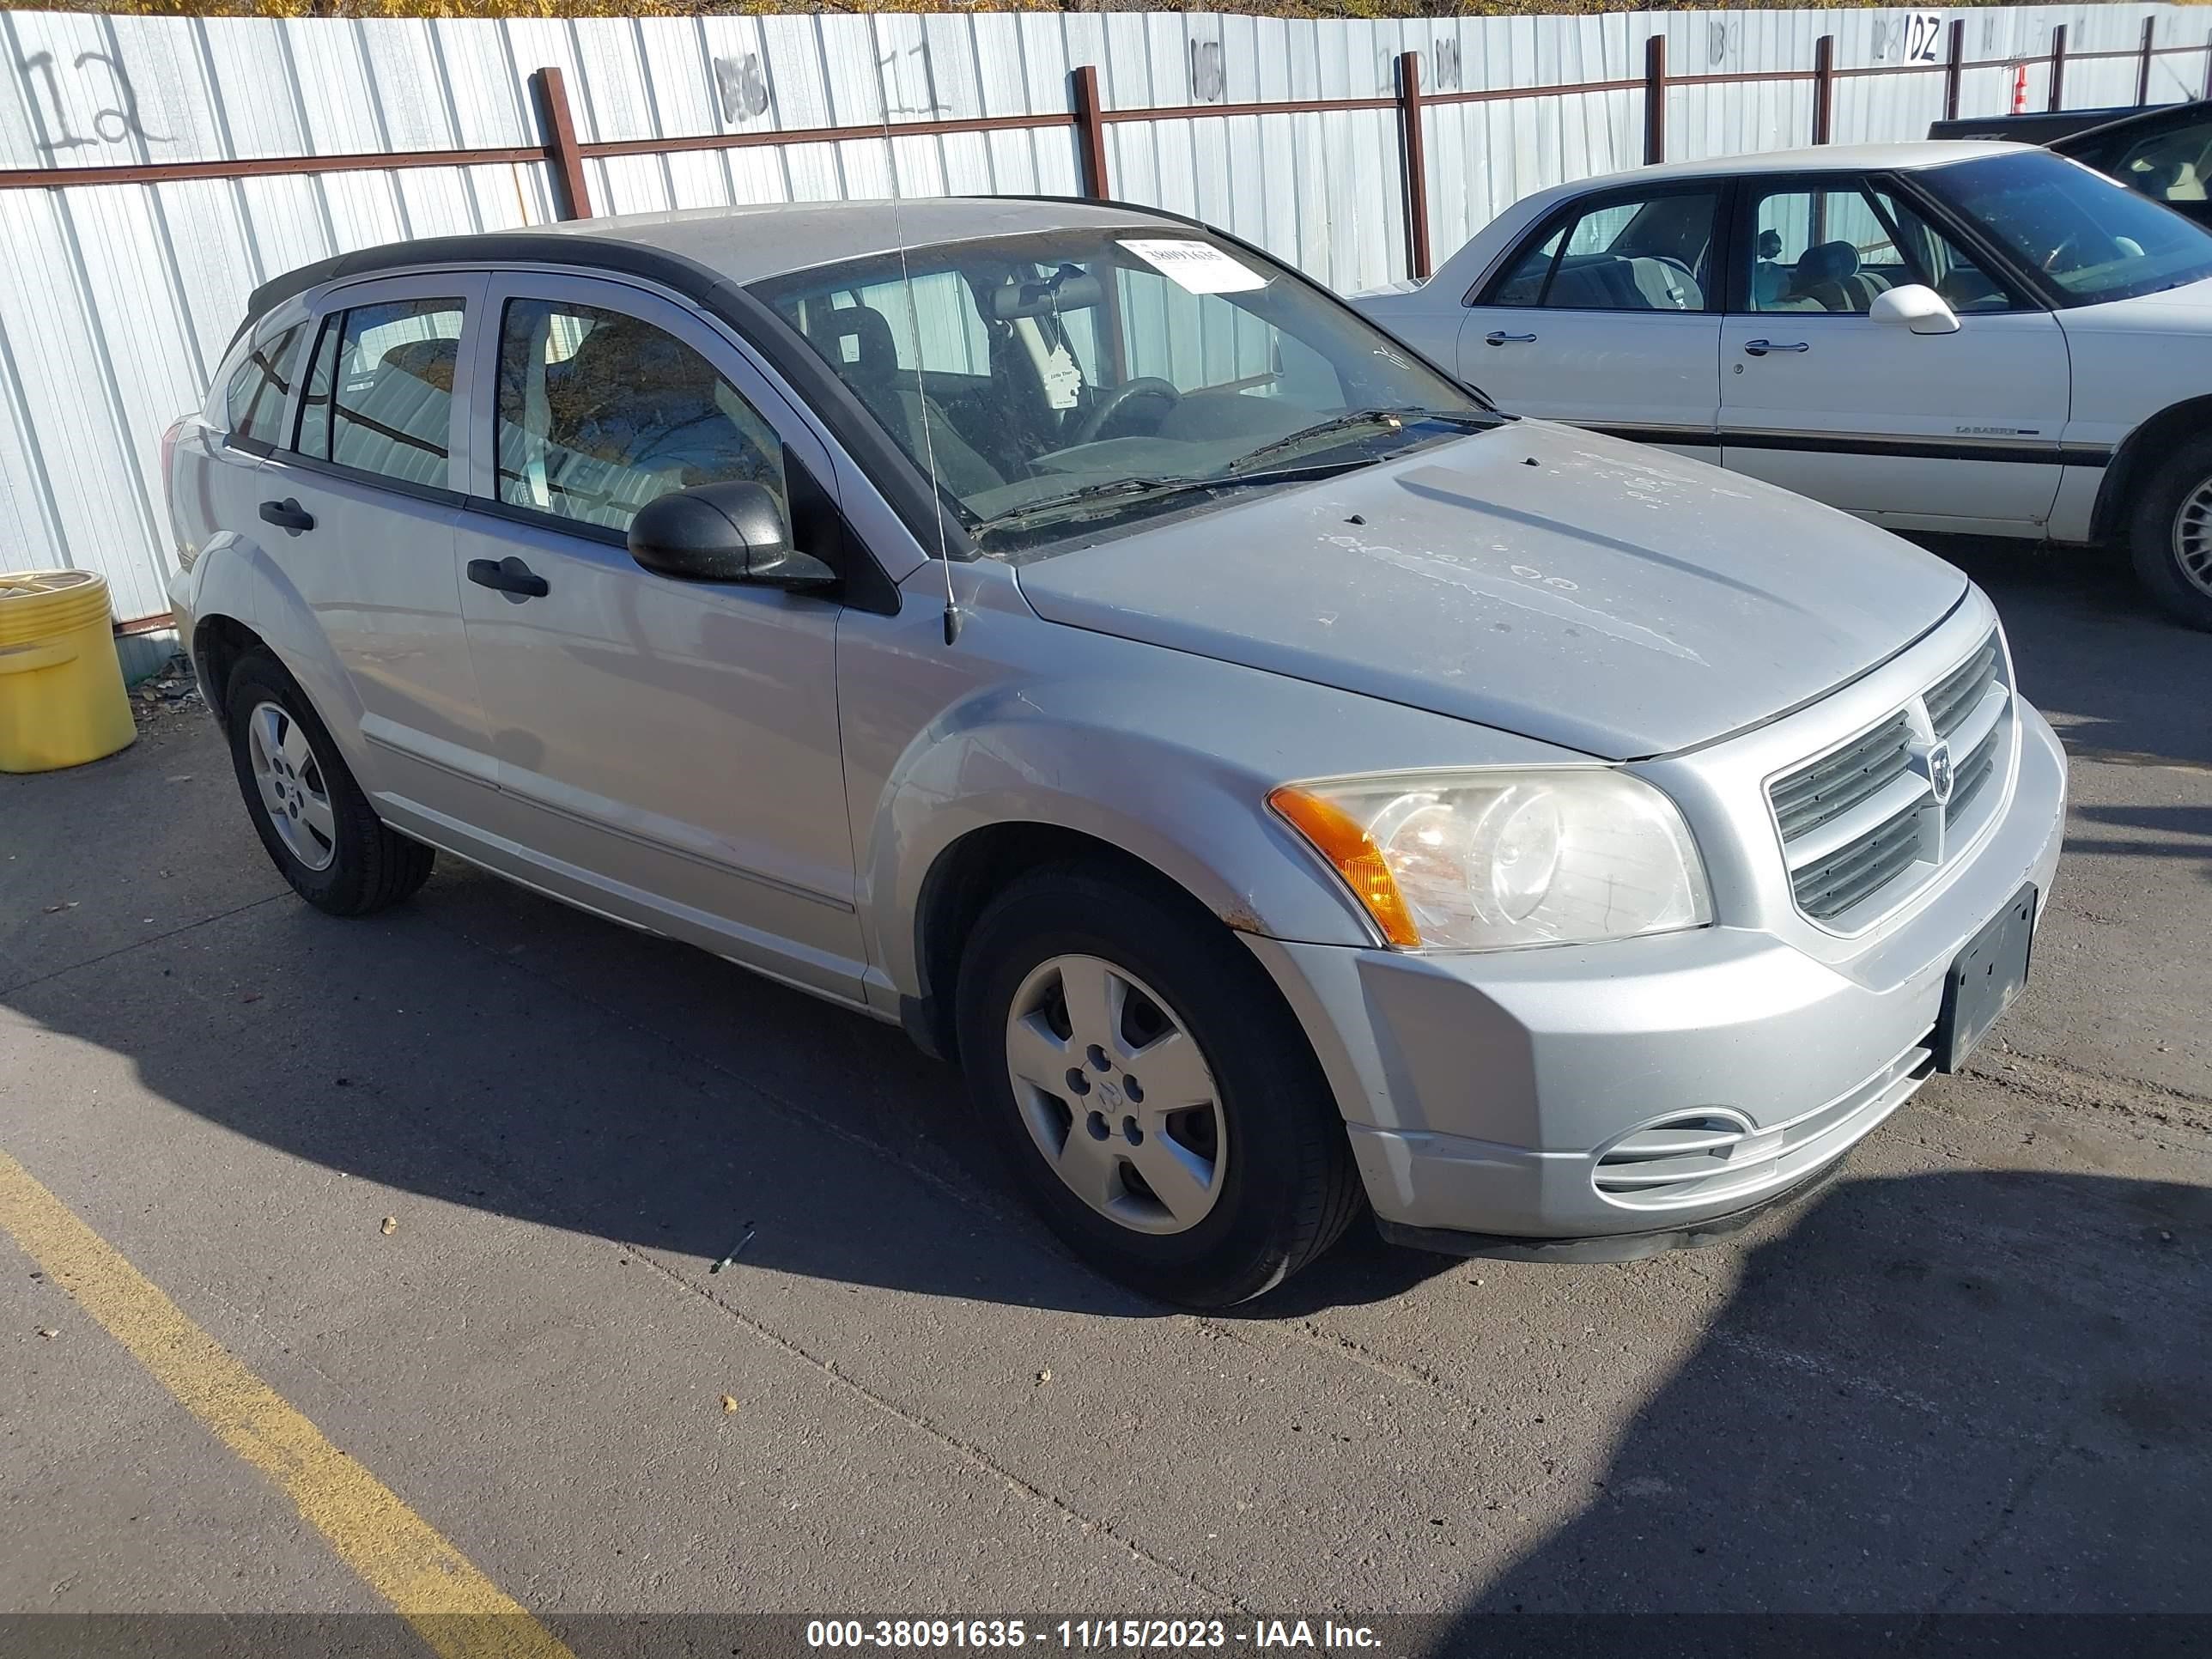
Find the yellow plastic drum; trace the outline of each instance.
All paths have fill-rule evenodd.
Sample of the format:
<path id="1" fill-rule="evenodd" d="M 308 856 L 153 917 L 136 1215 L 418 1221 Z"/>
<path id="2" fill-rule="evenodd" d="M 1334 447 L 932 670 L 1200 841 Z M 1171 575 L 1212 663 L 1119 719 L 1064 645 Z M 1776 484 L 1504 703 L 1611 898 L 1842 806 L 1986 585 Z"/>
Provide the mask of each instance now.
<path id="1" fill-rule="evenodd" d="M 0 772 L 34 772 L 77 765 L 112 753 L 131 744 L 136 733 L 112 631 L 107 583 L 101 575 L 83 570 L 0 574 Z"/>

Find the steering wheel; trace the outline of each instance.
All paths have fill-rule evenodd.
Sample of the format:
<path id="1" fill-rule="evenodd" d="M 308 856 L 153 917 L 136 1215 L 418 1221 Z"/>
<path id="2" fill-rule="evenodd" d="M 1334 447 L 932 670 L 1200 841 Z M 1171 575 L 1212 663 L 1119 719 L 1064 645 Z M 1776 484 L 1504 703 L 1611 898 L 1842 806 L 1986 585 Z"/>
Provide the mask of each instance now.
<path id="1" fill-rule="evenodd" d="M 1170 404 L 1181 400 L 1181 392 L 1170 382 L 1156 377 L 1135 377 L 1118 384 L 1098 398 L 1082 419 L 1071 442 L 1077 445 L 1095 441 L 1108 424 L 1131 400 L 1148 397 L 1161 399 Z"/>
<path id="2" fill-rule="evenodd" d="M 2059 274 L 2062 259 L 2070 254 L 2078 254 L 2079 234 L 2070 234 L 2046 252 L 2040 263 L 2040 268 L 2046 274 Z M 2074 262 L 2064 266 L 2068 270 L 2078 269 L 2079 262 L 2077 258 Z"/>

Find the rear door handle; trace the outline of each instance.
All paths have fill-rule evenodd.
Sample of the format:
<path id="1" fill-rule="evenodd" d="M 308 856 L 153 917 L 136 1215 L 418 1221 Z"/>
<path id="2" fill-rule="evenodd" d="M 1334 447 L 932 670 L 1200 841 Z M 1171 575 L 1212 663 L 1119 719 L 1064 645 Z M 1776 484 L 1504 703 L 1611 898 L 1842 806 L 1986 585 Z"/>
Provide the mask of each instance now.
<path id="1" fill-rule="evenodd" d="M 314 517 L 301 507 L 296 499 L 289 497 L 281 501 L 264 501 L 259 504 L 258 514 L 264 521 L 283 528 L 294 536 L 313 529 L 315 524 Z"/>
<path id="2" fill-rule="evenodd" d="M 1485 343 L 1495 347 L 1510 343 L 1534 343 L 1537 337 L 1534 333 L 1510 333 L 1500 331 L 1494 331 L 1485 336 Z"/>
<path id="3" fill-rule="evenodd" d="M 545 580 L 533 573 L 520 558 L 511 556 L 501 561 L 481 559 L 469 561 L 465 571 L 469 581 L 482 586 L 527 598 L 544 597 L 550 590 Z"/>
<path id="4" fill-rule="evenodd" d="M 1809 350 L 1809 343 L 1775 343 L 1764 339 L 1758 339 L 1745 342 L 1743 349 L 1746 353 L 1756 356 L 1762 356 L 1771 352 L 1785 352 L 1802 353 Z"/>

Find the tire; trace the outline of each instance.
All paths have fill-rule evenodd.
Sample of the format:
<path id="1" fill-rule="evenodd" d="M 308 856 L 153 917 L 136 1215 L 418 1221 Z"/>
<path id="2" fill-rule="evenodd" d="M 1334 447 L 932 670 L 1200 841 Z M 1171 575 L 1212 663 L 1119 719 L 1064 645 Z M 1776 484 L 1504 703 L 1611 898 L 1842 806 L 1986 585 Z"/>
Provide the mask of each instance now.
<path id="1" fill-rule="evenodd" d="M 1094 866 L 1068 864 L 1025 875 L 990 903 L 967 939 L 957 992 L 960 1056 L 977 1113 L 1024 1196 L 1074 1254 L 1101 1273 L 1152 1298 L 1195 1308 L 1224 1307 L 1264 1293 L 1321 1255 L 1340 1236 L 1364 1198 L 1338 1108 L 1305 1036 L 1261 969 L 1218 921 L 1183 902 Z M 1117 996 L 1121 1024 L 1108 1028 Z M 1042 1071 L 1057 1094 L 1032 1080 Z"/>
<path id="2" fill-rule="evenodd" d="M 2138 496 L 2130 526 L 2130 549 L 2135 572 L 2142 587 L 2172 619 L 2196 629 L 2212 630 L 2212 433 L 2185 441 L 2151 477 Z"/>
<path id="3" fill-rule="evenodd" d="M 223 702 L 234 769 L 250 816 L 269 855 L 289 884 L 311 904 L 334 915 L 362 917 L 399 902 L 424 884 L 434 865 L 433 849 L 397 834 L 380 821 L 347 768 L 331 736 L 295 680 L 272 656 L 258 651 L 242 657 L 231 672 Z"/>

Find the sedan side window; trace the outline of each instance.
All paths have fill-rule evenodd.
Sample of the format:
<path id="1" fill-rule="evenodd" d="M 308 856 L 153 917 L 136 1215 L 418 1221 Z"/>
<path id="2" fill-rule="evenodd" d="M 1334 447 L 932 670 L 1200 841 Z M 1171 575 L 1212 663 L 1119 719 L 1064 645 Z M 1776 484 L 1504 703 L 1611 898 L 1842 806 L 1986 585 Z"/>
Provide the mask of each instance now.
<path id="1" fill-rule="evenodd" d="M 498 494 L 503 502 L 623 532 L 640 509 L 663 494 L 708 483 L 748 481 L 763 484 L 782 506 L 787 504 L 782 446 L 768 422 L 696 351 L 662 330 L 617 312 L 586 305 L 516 299 L 506 306 L 501 336 L 496 438 Z"/>
<path id="2" fill-rule="evenodd" d="M 2140 139 L 2100 167 L 2153 200 L 2166 203 L 2204 204 L 2212 187 L 2212 122 L 2202 122 Z"/>
<path id="3" fill-rule="evenodd" d="M 289 397 L 306 325 L 295 325 L 272 337 L 253 345 L 232 376 L 224 393 L 228 439 L 248 448 L 265 450 L 278 441 L 278 428 Z"/>
<path id="4" fill-rule="evenodd" d="M 2004 310 L 2013 304 L 2008 291 L 1949 239 L 1893 193 L 1852 184 L 1830 190 L 1778 191 L 1757 204 L 1749 299 L 1753 312 L 1820 312 L 1864 315 L 1881 292 L 1917 283 L 1935 288 L 1957 310 Z"/>
<path id="5" fill-rule="evenodd" d="M 333 314 L 325 322 L 302 404 L 296 447 L 300 454 L 402 482 L 441 489 L 448 486 L 448 444 L 454 373 L 463 317 L 463 301 L 458 298 L 436 298 L 374 304 Z"/>
<path id="6" fill-rule="evenodd" d="M 1510 263 L 1484 302 L 1490 304 L 1608 311 L 1701 311 L 1708 309 L 1717 197 L 1710 192 L 1675 191 L 1641 198 L 1612 198 L 1528 246 Z"/>

